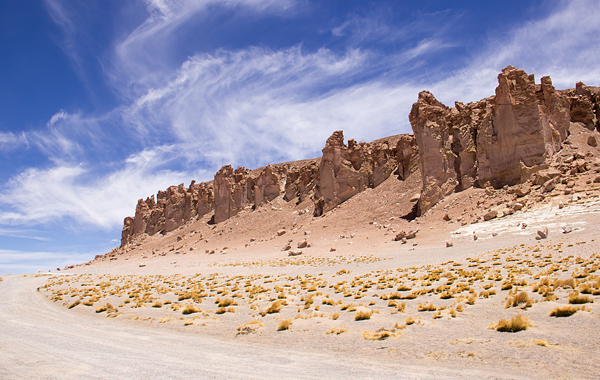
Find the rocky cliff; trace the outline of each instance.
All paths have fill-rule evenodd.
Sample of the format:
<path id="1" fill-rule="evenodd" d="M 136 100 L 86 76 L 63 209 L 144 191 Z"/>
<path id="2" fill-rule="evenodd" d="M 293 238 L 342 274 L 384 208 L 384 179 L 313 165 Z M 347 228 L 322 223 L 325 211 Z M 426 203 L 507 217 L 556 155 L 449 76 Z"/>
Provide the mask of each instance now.
<path id="1" fill-rule="evenodd" d="M 547 168 L 569 134 L 570 122 L 579 122 L 592 129 L 598 127 L 598 89 L 578 83 L 576 90 L 556 91 L 549 77 L 542 77 L 541 84 L 535 85 L 533 74 L 529 75 L 522 70 L 509 66 L 498 75 L 498 85 L 495 95 L 477 102 L 465 104 L 456 101 L 455 108 L 450 108 L 437 101 L 431 93 L 424 91 L 419 94 L 418 101 L 413 104 L 409 117 L 420 153 L 420 168 L 423 186 L 418 206 L 418 214 L 422 215 L 445 196 L 472 186 L 500 188 L 526 182 L 534 173 Z"/>
<path id="2" fill-rule="evenodd" d="M 255 170 L 250 170 L 240 167 L 234 170 L 231 165 L 224 166 L 215 175 L 213 181 L 197 184 L 193 181 L 187 189 L 183 184 L 169 187 L 166 191 L 159 191 L 155 200 L 154 195 L 145 200 L 139 199 L 134 217 L 125 218 L 121 242 L 122 247 L 144 234 L 151 235 L 170 232 L 188 222 L 212 214 L 209 223 L 220 223 L 236 215 L 243 210 L 254 210 L 279 198 L 287 202 L 312 202 L 315 216 L 319 216 L 368 188 L 375 188 L 395 172 L 399 179 L 405 179 L 418 168 L 418 151 L 414 137 L 410 135 L 393 136 L 369 143 L 357 142 L 352 139 L 345 145 L 343 131 L 335 131 L 325 144 L 322 158 L 268 166 Z"/>
<path id="3" fill-rule="evenodd" d="M 600 89 L 578 82 L 575 88 L 559 91 L 554 88 L 549 77 L 543 77 L 540 84 L 535 84 L 534 76 L 510 66 L 500 72 L 495 95 L 472 103 L 456 102 L 453 108 L 447 107 L 426 91 L 421 92 L 409 115 L 414 134 L 397 135 L 366 143 L 350 139 L 346 145 L 342 131 L 336 131 L 326 140 L 322 158 L 272 165 L 253 170 L 225 165 L 215 175 L 213 181 L 197 184 L 173 186 L 137 203 L 135 217 L 125 217 L 121 243 L 122 247 L 145 235 L 165 234 L 193 221 L 205 218 L 206 222 L 216 224 L 228 220 L 244 210 L 253 211 L 277 200 L 312 206 L 301 211 L 311 210 L 316 218 L 367 189 L 377 187 L 392 175 L 403 181 L 420 169 L 422 188 L 416 211 L 417 216 L 425 213 L 447 195 L 472 187 L 499 189 L 528 182 L 527 186 L 541 186 L 540 192 L 553 188 L 561 173 L 576 174 L 589 166 L 583 157 L 563 149 L 573 125 L 590 130 L 600 129 Z M 590 134 L 590 145 L 596 144 L 595 138 Z M 513 194 L 525 191 L 515 187 Z"/>

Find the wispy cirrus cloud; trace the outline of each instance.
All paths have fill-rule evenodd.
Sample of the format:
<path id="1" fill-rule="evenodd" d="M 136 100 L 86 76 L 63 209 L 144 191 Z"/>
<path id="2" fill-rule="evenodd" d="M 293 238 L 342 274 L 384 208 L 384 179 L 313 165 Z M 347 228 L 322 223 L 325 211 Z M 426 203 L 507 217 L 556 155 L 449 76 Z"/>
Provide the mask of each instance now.
<path id="1" fill-rule="evenodd" d="M 0 213 L 1 224 L 16 225 L 31 225 L 56 223 L 64 218 L 70 218 L 86 225 L 93 225 L 107 230 L 119 226 L 122 222 L 124 217 L 133 211 L 138 198 L 153 194 L 159 189 L 164 189 L 170 185 L 177 184 L 186 180 L 191 173 L 184 173 L 163 169 L 159 166 L 168 162 L 173 151 L 173 147 L 160 147 L 150 150 L 145 150 L 138 154 L 129 157 L 121 168 L 102 175 L 83 165 L 73 166 L 54 166 L 48 169 L 31 168 L 14 177 L 4 185 L 0 194 L 0 203 L 2 207 Z M 192 174 L 201 175 L 200 170 Z"/>

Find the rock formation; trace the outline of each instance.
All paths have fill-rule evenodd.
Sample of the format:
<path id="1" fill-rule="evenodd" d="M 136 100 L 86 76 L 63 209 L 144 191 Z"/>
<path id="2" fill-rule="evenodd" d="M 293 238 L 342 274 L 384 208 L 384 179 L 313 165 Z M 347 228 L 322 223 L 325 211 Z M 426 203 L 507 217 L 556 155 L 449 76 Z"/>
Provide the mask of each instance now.
<path id="1" fill-rule="evenodd" d="M 419 203 L 419 216 L 448 194 L 476 185 L 483 187 L 491 186 L 499 188 L 524 182 L 535 172 L 547 168 L 553 155 L 560 150 L 561 144 L 568 135 L 571 117 L 569 98 L 555 90 L 549 77 L 543 77 L 540 85 L 534 84 L 534 75 L 528 75 L 523 71 L 508 65 L 499 75 L 495 96 L 464 105 L 458 101 L 452 109 L 437 101 L 433 95 L 426 91 L 421 92 L 409 115 L 419 150 L 423 187 Z"/>
<path id="2" fill-rule="evenodd" d="M 173 186 L 137 203 L 135 217 L 125 217 L 121 245 L 132 243 L 136 237 L 170 232 L 189 222 L 212 214 L 212 223 L 221 223 L 245 209 L 254 210 L 277 199 L 298 204 L 308 202 L 314 203 L 314 216 L 322 215 L 364 190 L 378 186 L 393 174 L 400 180 L 405 180 L 418 169 L 421 173 L 422 192 L 413 197 L 418 206 L 417 215 L 422 215 L 447 195 L 473 186 L 498 189 L 510 185 L 513 197 L 539 197 L 558 188 L 569 187 L 569 181 L 563 176 L 586 172 L 593 164 L 566 145 L 572 122 L 590 130 L 600 130 L 600 89 L 578 82 L 575 89 L 556 91 L 549 77 L 543 77 L 540 84 L 535 84 L 533 76 L 511 66 L 500 72 L 495 95 L 467 105 L 457 101 L 454 108 L 448 108 L 427 91 L 421 92 L 409 115 L 414 134 L 397 135 L 367 143 L 350 140 L 345 145 L 343 131 L 336 131 L 327 139 L 321 158 L 267 166 L 256 170 L 223 166 L 215 175 L 213 181 L 196 184 Z M 525 203 L 512 200 L 509 213 L 521 209 Z M 596 136 L 590 135 L 586 144 L 597 147 Z"/>

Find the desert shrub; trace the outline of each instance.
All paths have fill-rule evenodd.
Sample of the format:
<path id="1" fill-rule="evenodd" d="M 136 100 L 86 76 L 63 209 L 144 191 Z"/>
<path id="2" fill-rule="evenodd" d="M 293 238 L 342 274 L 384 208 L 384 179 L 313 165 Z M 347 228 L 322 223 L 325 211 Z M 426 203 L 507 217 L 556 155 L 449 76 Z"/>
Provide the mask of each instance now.
<path id="1" fill-rule="evenodd" d="M 79 299 L 75 301 L 67 306 L 68 309 L 71 309 L 76 306 L 80 304 L 82 302 Z"/>
<path id="2" fill-rule="evenodd" d="M 337 320 L 339 318 L 340 314 L 338 313 L 334 313 L 331 315 L 331 319 L 333 320 Z"/>
<path id="3" fill-rule="evenodd" d="M 217 314 L 223 314 L 227 312 L 227 309 L 225 307 L 221 307 L 219 308 L 214 312 Z"/>
<path id="4" fill-rule="evenodd" d="M 524 308 L 531 307 L 533 303 L 533 301 L 531 300 L 526 292 L 523 291 L 511 297 L 508 297 L 505 303 L 505 308 L 514 307 L 516 307 L 520 305 L 520 304 L 524 304 Z"/>
<path id="5" fill-rule="evenodd" d="M 550 316 L 557 317 L 568 317 L 574 314 L 578 311 L 584 309 L 584 307 L 577 307 L 569 305 L 565 305 L 565 306 L 554 308 L 549 314 Z"/>
<path id="6" fill-rule="evenodd" d="M 520 314 L 515 317 L 511 318 L 510 320 L 506 319 L 502 319 L 496 324 L 495 329 L 500 332 L 517 332 L 526 330 L 527 328 L 531 326 L 531 323 L 527 317 L 524 317 Z"/>
<path id="7" fill-rule="evenodd" d="M 570 294 L 568 301 L 571 304 L 578 304 L 593 303 L 593 299 L 591 297 L 587 296 L 580 295 L 578 291 L 575 291 Z"/>
<path id="8" fill-rule="evenodd" d="M 199 312 L 199 309 L 191 305 L 186 305 L 182 311 L 182 315 L 183 313 L 185 315 L 194 313 Z"/>
<path id="9" fill-rule="evenodd" d="M 158 301 L 155 301 L 152 305 L 153 308 L 161 308 L 163 306 L 162 302 Z"/>
<path id="10" fill-rule="evenodd" d="M 420 312 L 427 311 L 436 311 L 437 309 L 433 304 L 429 303 L 430 304 L 419 304 L 418 307 L 418 311 L 422 311 Z"/>
<path id="11" fill-rule="evenodd" d="M 228 298 L 223 300 L 222 299 L 219 303 L 218 301 L 218 308 L 227 307 L 233 304 L 233 300 Z"/>
<path id="12" fill-rule="evenodd" d="M 373 311 L 371 310 L 359 310 L 355 315 L 355 321 L 366 320 L 370 319 L 373 313 Z"/>
<path id="13" fill-rule="evenodd" d="M 288 330 L 290 327 L 292 323 L 292 321 L 291 319 L 287 319 L 280 322 L 277 328 L 277 331 L 281 331 Z"/>
<path id="14" fill-rule="evenodd" d="M 270 314 L 274 313 L 278 313 L 282 308 L 283 307 L 281 301 L 277 300 L 278 301 L 274 301 L 270 307 L 266 310 L 266 313 Z"/>
<path id="15" fill-rule="evenodd" d="M 362 334 L 363 337 L 368 340 L 384 340 L 390 337 L 394 337 L 401 332 L 397 332 L 389 331 L 384 329 L 380 329 L 374 333 L 372 333 L 368 331 L 364 331 Z"/>
<path id="16" fill-rule="evenodd" d="M 333 306 L 335 302 L 333 299 L 329 298 L 326 298 L 322 300 L 322 304 L 324 305 L 328 305 Z"/>

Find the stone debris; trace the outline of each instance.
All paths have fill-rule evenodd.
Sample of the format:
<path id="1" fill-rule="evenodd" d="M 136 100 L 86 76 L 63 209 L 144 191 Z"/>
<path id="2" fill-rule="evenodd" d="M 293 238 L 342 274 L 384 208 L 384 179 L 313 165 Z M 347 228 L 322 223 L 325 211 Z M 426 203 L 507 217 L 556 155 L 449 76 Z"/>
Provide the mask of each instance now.
<path id="1" fill-rule="evenodd" d="M 547 227 L 543 227 L 539 229 L 538 228 L 537 233 L 536 240 L 540 240 L 545 239 L 548 237 L 548 229 Z"/>
<path id="2" fill-rule="evenodd" d="M 291 250 L 288 252 L 288 256 L 296 256 L 301 255 L 304 253 L 300 250 Z"/>

